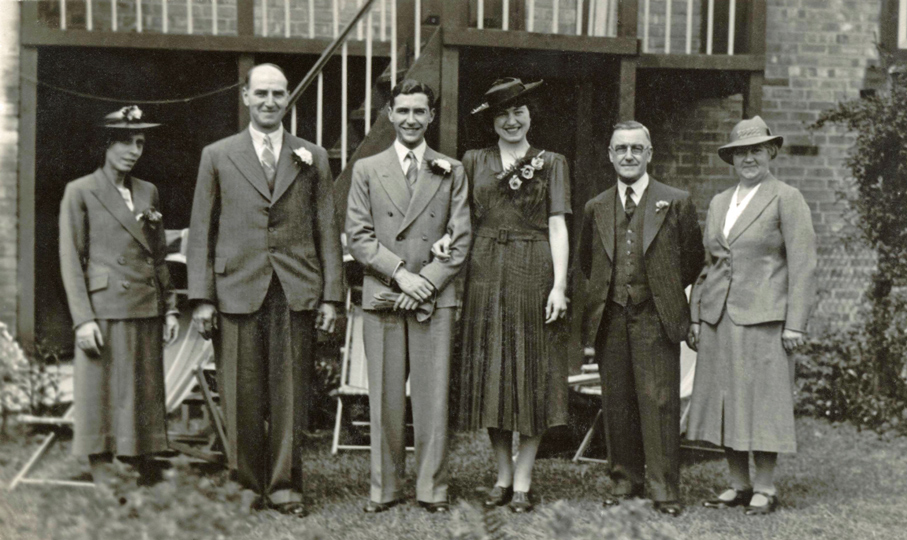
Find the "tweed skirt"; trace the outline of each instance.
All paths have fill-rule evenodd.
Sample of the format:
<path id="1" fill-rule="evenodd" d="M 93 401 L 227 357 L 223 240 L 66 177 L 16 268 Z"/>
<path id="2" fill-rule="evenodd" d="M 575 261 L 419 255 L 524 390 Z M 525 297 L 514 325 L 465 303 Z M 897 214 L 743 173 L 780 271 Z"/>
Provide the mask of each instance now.
<path id="1" fill-rule="evenodd" d="M 123 320 L 97 320 L 104 342 L 100 357 L 93 358 L 77 347 L 74 362 L 74 428 L 73 451 L 74 455 L 86 455 L 108 453 L 125 456 L 134 456 L 165 451 L 168 447 L 165 414 L 165 393 L 163 359 L 163 323 L 161 317 Z"/>
<path id="2" fill-rule="evenodd" d="M 740 451 L 759 451 L 785 453 L 796 453 L 796 447 L 793 394 L 794 368 L 782 345 L 783 321 L 744 326 L 736 325 L 725 312 L 717 325 L 701 323 L 699 350 L 689 413 L 688 439 L 705 441 Z"/>

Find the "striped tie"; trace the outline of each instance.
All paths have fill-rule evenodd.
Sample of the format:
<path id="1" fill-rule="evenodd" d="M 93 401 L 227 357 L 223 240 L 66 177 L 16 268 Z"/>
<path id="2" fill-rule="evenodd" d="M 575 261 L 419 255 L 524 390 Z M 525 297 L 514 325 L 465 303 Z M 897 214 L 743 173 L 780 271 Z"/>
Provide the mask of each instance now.
<path id="1" fill-rule="evenodd" d="M 408 186 L 412 189 L 417 179 L 418 166 L 416 158 L 413 152 L 411 150 L 407 155 L 407 159 L 409 159 L 409 165 L 407 170 L 406 175 Z"/>
<path id="2" fill-rule="evenodd" d="M 265 172 L 268 184 L 270 190 L 273 191 L 274 187 L 274 182 L 276 174 L 276 161 L 270 137 L 271 136 L 265 135 L 264 142 L 264 148 L 262 152 L 262 157 L 261 161 Z"/>

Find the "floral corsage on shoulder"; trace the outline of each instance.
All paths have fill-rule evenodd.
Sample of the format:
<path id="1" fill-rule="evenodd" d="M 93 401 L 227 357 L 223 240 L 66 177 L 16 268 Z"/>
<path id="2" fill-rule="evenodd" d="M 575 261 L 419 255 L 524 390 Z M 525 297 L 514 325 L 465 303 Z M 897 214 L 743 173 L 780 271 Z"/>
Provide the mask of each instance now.
<path id="1" fill-rule="evenodd" d="M 501 187 L 505 191 L 517 192 L 527 189 L 537 175 L 537 173 L 543 171 L 545 162 L 542 157 L 545 152 L 544 150 L 534 156 L 526 156 L 518 160 L 510 167 L 496 175 Z"/>
<path id="2" fill-rule="evenodd" d="M 148 208 L 143 211 L 136 217 L 137 221 L 143 222 L 147 224 L 150 228 L 155 229 L 162 220 L 162 214 L 153 207 L 153 206 Z"/>
<path id="3" fill-rule="evenodd" d="M 445 176 L 449 175 L 452 171 L 452 166 L 450 162 L 444 159 L 439 158 L 430 161 L 429 164 L 430 170 L 435 174 L 441 176 Z"/>
<path id="4" fill-rule="evenodd" d="M 292 153 L 292 157 L 294 161 L 300 168 L 305 165 L 306 166 L 311 166 L 313 163 L 313 156 L 311 152 L 303 147 L 295 149 Z"/>

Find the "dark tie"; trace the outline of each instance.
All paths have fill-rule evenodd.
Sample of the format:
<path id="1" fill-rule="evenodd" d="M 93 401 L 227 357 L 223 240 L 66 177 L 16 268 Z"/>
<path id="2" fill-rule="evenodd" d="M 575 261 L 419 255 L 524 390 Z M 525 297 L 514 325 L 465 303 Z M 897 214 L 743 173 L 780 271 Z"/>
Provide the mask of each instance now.
<path id="1" fill-rule="evenodd" d="M 269 188 L 273 192 L 276 173 L 276 161 L 270 137 L 267 134 L 264 139 L 264 148 L 262 152 L 262 163 L 266 176 Z"/>
<path id="2" fill-rule="evenodd" d="M 407 159 L 409 159 L 409 165 L 406 174 L 407 183 L 411 191 L 417 179 L 418 167 L 416 158 L 412 150 L 407 155 Z"/>
<path id="3" fill-rule="evenodd" d="M 634 193 L 632 187 L 627 186 L 625 196 L 626 197 L 625 206 L 625 212 L 628 220 L 632 219 L 632 217 L 637 207 L 637 204 L 632 197 Z"/>

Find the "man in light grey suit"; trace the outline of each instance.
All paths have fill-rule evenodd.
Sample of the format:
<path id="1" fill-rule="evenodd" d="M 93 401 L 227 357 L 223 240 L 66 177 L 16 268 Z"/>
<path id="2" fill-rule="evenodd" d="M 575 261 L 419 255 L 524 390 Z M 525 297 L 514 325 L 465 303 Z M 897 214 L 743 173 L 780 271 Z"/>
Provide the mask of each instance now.
<path id="1" fill-rule="evenodd" d="M 416 498 L 431 513 L 449 511 L 447 459 L 449 375 L 454 314 L 458 299 L 452 281 L 465 261 L 471 238 L 466 179 L 462 164 L 427 147 L 423 135 L 434 117 L 432 89 L 416 80 L 404 80 L 393 89 L 388 115 L 396 130 L 396 142 L 383 153 L 357 161 L 354 167 L 348 201 L 346 225 L 350 254 L 365 267 L 363 294 L 365 351 L 368 366 L 371 431 L 371 491 L 365 511 L 371 514 L 389 509 L 402 499 L 405 454 L 404 437 L 407 374 L 412 373 L 411 390 L 417 475 Z M 432 260 L 431 245 L 450 232 L 450 258 Z"/>
<path id="2" fill-rule="evenodd" d="M 250 128 L 203 149 L 193 204 L 188 247 L 189 300 L 195 304 L 193 320 L 204 338 L 214 338 L 219 390 L 227 424 L 229 466 L 242 484 L 260 493 L 258 508 L 274 507 L 284 513 L 303 516 L 300 445 L 306 420 L 314 366 L 315 328 L 333 332 L 336 310 L 334 304 L 344 301 L 340 236 L 334 221 L 333 182 L 325 149 L 285 132 L 281 122 L 288 104 L 287 80 L 280 67 L 266 63 L 250 69 L 242 97 L 251 114 Z"/>

